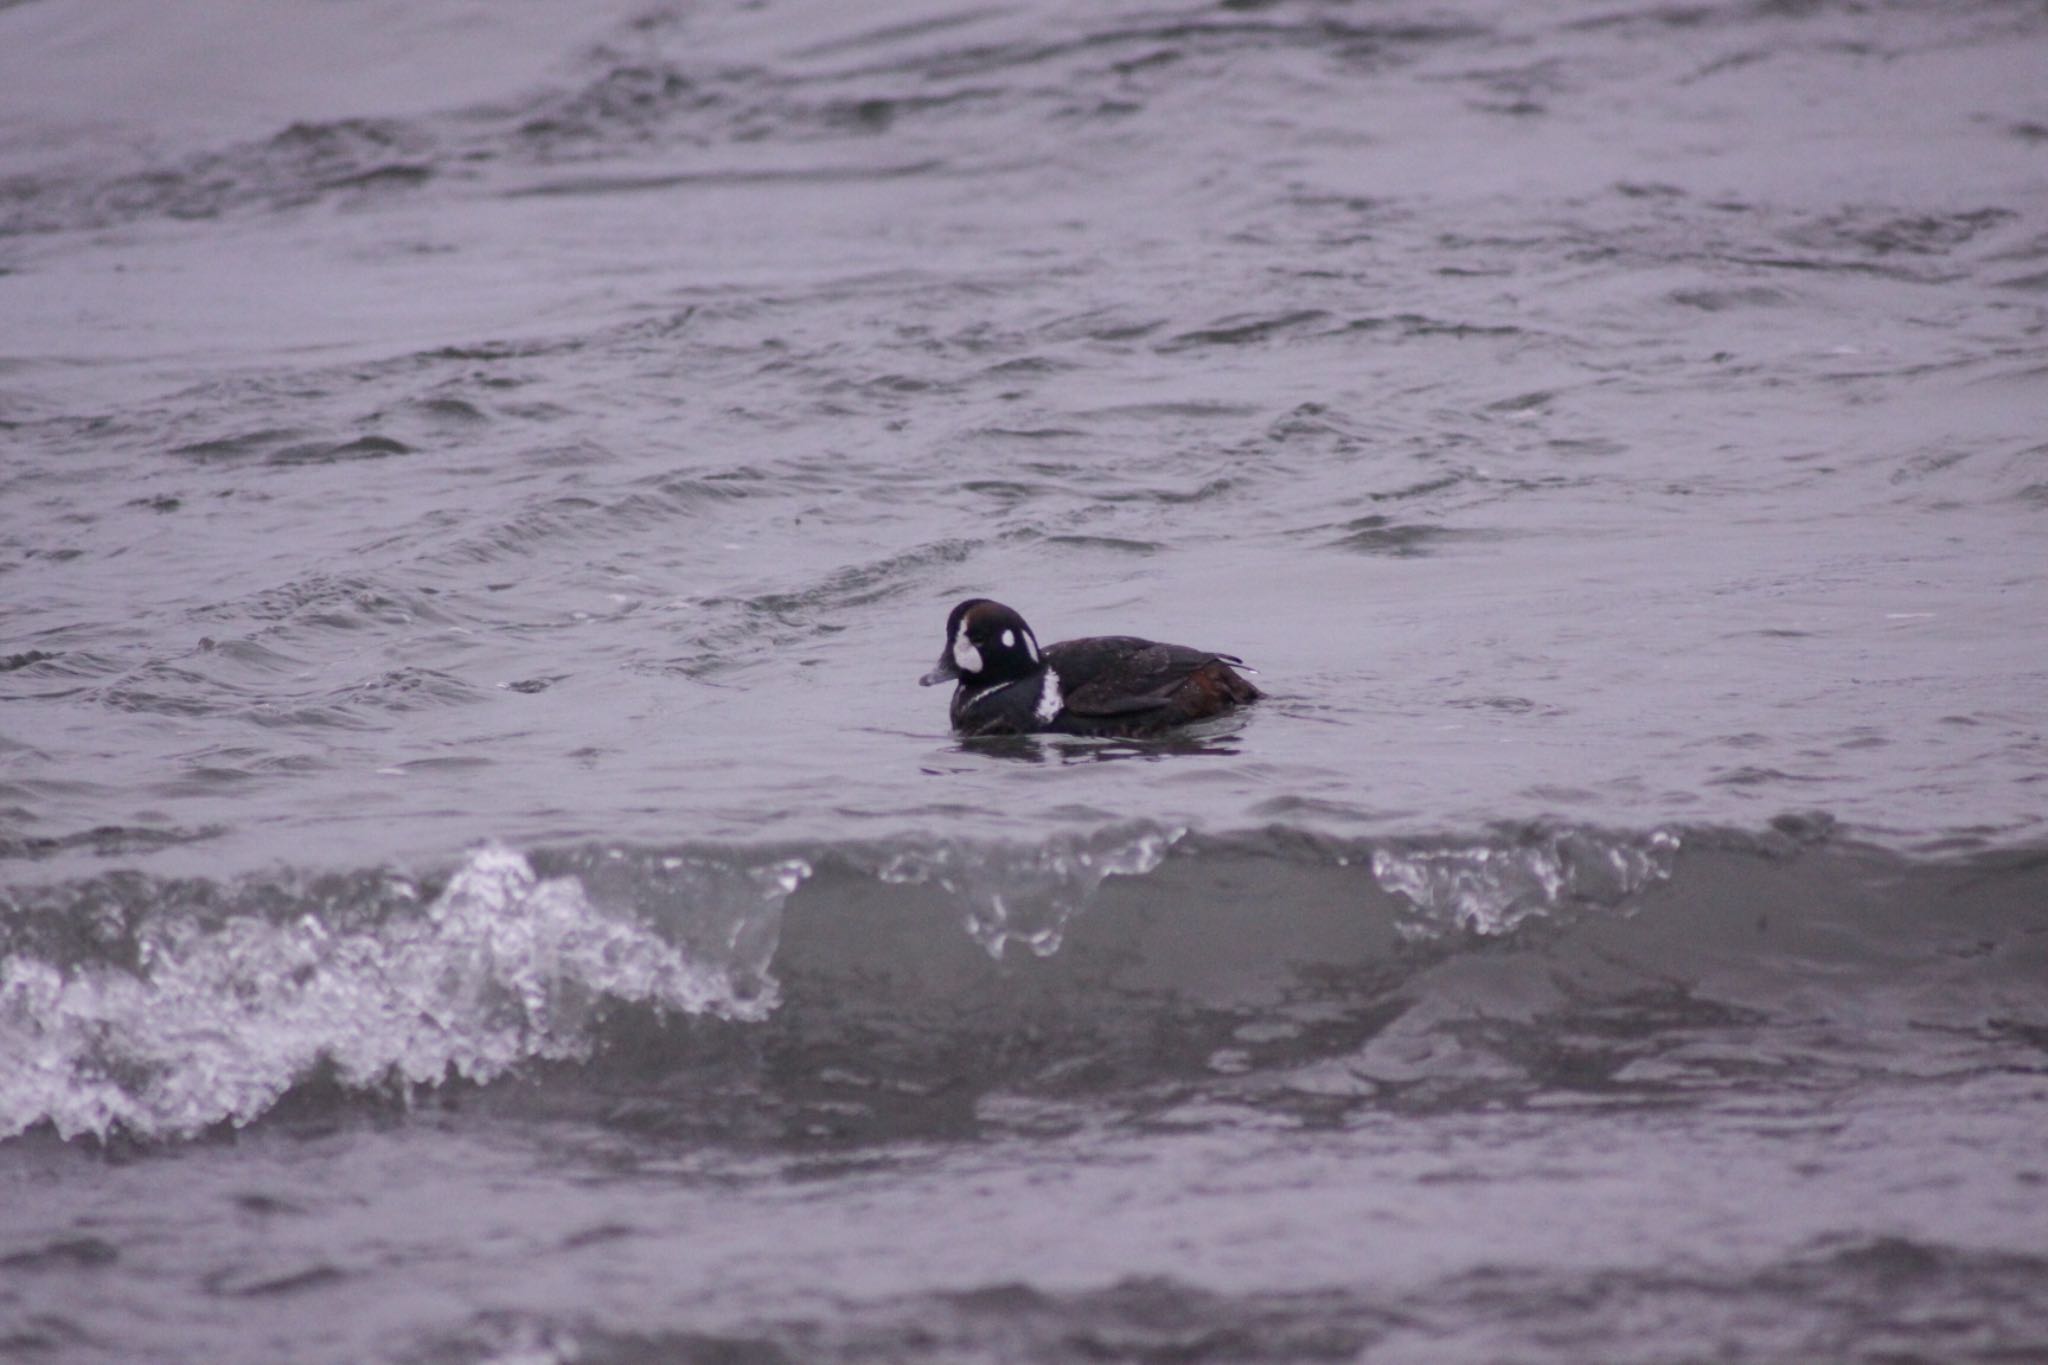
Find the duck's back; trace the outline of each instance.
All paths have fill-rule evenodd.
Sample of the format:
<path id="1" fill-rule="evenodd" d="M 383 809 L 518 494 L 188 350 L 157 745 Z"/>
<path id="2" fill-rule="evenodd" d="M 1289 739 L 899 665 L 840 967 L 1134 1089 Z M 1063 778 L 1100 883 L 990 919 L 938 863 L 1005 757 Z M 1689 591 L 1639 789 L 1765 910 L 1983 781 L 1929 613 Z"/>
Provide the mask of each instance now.
<path id="1" fill-rule="evenodd" d="M 1045 650 L 1046 660 L 1059 678 L 1063 706 L 1050 728 L 1076 734 L 1140 734 L 1212 717 L 1261 697 L 1258 689 L 1235 670 L 1243 662 L 1231 655 L 1131 637 L 1089 637 L 1056 643 Z"/>

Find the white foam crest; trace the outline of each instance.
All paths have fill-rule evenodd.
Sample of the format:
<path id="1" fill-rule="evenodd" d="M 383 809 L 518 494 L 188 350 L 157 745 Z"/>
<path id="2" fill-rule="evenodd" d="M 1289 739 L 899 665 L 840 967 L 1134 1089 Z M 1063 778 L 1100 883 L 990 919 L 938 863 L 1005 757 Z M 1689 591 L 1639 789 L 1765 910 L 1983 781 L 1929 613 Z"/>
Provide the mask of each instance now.
<path id="1" fill-rule="evenodd" d="M 701 962 L 635 917 L 597 909 L 576 877 L 540 878 L 517 852 L 493 844 L 476 850 L 432 904 L 408 912 L 402 885 L 396 909 L 361 928 L 336 929 L 310 913 L 282 923 L 251 913 L 209 923 L 189 915 L 166 916 L 143 931 L 138 972 L 96 962 L 67 970 L 29 955 L 0 959 L 0 1137 L 48 1119 L 64 1137 L 124 1130 L 143 1136 L 183 1136 L 222 1122 L 247 1124 L 323 1061 L 346 1086 L 405 1088 L 455 1077 L 487 1082 L 521 1061 L 581 1058 L 591 1052 L 596 1011 L 607 1000 L 744 1019 L 763 1017 L 774 1005 L 774 985 L 757 963 Z M 779 902 L 810 869 L 759 878 L 763 897 Z"/>
<path id="2" fill-rule="evenodd" d="M 1070 920 L 1084 909 L 1106 877 L 1143 875 L 1157 868 L 1187 831 L 1183 828 L 1121 826 L 1085 835 L 1059 836 L 1038 844 L 1018 845 L 951 842 L 920 845 L 890 855 L 876 871 L 885 883 L 933 885 L 961 902 L 966 931 L 993 957 L 1000 958 L 1013 942 L 1042 957 L 1058 951 Z"/>
<path id="3" fill-rule="evenodd" d="M 1620 907 L 1646 885 L 1669 878 L 1680 842 L 1678 835 L 1661 829 L 1644 835 L 1612 835 L 1580 829 L 1540 830 L 1526 831 L 1506 841 L 1433 847 L 1409 846 L 1375 849 L 1371 869 L 1381 888 L 1409 900 L 1414 912 L 1400 927 L 1409 938 L 1432 938 L 1452 929 L 1492 936 L 1508 933 L 1533 916 L 1547 915 L 1570 905 Z"/>

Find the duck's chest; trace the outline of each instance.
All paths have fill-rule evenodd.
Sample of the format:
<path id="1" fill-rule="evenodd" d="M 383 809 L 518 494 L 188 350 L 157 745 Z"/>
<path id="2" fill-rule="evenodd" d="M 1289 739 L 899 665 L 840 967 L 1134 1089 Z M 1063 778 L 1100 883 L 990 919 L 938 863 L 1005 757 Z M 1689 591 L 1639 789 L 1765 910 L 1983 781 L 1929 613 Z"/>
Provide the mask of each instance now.
<path id="1" fill-rule="evenodd" d="M 1064 698 L 1058 674 L 1049 667 L 1009 682 L 981 689 L 957 688 L 950 711 L 955 728 L 967 734 L 1022 734 L 1052 729 L 1064 709 Z"/>

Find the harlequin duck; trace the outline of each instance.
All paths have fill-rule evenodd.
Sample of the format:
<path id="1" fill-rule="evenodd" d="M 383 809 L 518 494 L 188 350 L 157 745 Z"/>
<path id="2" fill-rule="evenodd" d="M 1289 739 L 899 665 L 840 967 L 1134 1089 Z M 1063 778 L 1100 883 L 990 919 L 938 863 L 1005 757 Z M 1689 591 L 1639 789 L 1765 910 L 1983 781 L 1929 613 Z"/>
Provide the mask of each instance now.
<path id="1" fill-rule="evenodd" d="M 1039 733 L 1127 737 L 1147 734 L 1225 713 L 1263 695 L 1235 669 L 1247 668 L 1236 656 L 1124 636 L 1081 638 L 1041 648 L 1030 628 L 1015 610 L 988 599 L 968 599 L 953 608 L 946 625 L 946 644 L 936 668 L 920 679 L 922 685 L 958 680 L 950 711 L 953 728 L 969 736 Z"/>

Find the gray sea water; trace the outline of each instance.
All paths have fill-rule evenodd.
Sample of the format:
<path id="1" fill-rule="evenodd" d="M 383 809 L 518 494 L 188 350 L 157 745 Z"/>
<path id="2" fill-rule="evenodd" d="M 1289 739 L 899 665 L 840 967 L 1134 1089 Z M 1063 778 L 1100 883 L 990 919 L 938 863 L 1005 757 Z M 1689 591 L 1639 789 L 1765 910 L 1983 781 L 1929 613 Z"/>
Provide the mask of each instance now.
<path id="1" fill-rule="evenodd" d="M 2048 11 L 2030 0 L 955 2 L 0 0 L 0 1356 L 50 1361 L 2005 1361 L 2048 1353 Z M 1159 742 L 954 740 L 940 692 L 918 689 L 952 603 L 974 594 L 1015 605 L 1045 639 L 1135 633 L 1243 654 L 1270 698 L 1232 720 Z"/>

